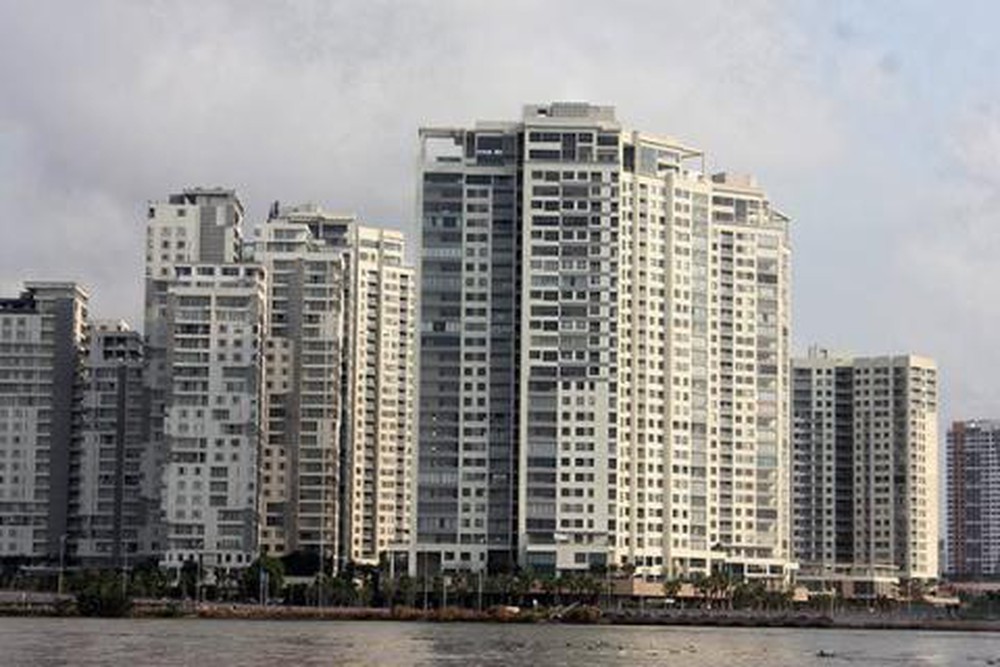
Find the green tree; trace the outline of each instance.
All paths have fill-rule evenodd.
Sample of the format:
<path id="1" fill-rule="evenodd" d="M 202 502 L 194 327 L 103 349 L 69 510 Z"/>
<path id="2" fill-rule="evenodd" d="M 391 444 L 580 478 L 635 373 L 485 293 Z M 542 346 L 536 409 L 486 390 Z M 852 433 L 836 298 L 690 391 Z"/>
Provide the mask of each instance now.
<path id="1" fill-rule="evenodd" d="M 700 572 L 694 572 L 689 578 L 689 582 L 692 586 L 696 595 L 702 598 L 702 602 L 704 602 L 704 598 L 709 594 L 709 586 L 708 579 L 704 573 Z"/>
<path id="2" fill-rule="evenodd" d="M 124 589 L 120 577 L 112 571 L 102 571 L 98 572 L 85 572 L 75 579 L 74 588 L 77 610 L 82 616 L 113 617 L 119 617 L 127 615 L 131 608 L 131 600 Z"/>
<path id="3" fill-rule="evenodd" d="M 192 559 L 184 562 L 180 570 L 178 580 L 178 586 L 180 597 L 185 597 L 196 598 L 198 593 L 197 589 L 199 582 L 199 568 L 198 563 Z"/>
<path id="4" fill-rule="evenodd" d="M 260 600 L 262 572 L 266 575 L 267 583 L 267 596 L 270 598 L 279 596 L 284 586 L 284 568 L 282 563 L 279 559 L 262 554 L 254 563 L 243 571 L 240 583 L 240 590 L 242 598 L 246 600 L 255 600 L 263 604 L 264 600 Z"/>
<path id="5" fill-rule="evenodd" d="M 132 571 L 129 583 L 129 591 L 137 597 L 157 598 L 164 597 L 169 589 L 169 579 L 164 571 L 154 564 L 142 564 Z"/>
<path id="6" fill-rule="evenodd" d="M 512 596 L 516 588 L 515 579 L 514 575 L 507 573 L 499 573 L 489 578 L 490 589 L 504 604 L 513 604 Z"/>
<path id="7" fill-rule="evenodd" d="M 517 598 L 517 604 L 524 605 L 526 596 L 531 592 L 535 581 L 535 574 L 531 569 L 526 568 L 519 571 L 515 577 L 513 583 L 513 591 Z"/>
<path id="8" fill-rule="evenodd" d="M 557 596 L 560 590 L 558 578 L 552 574 L 546 574 L 541 577 L 539 581 L 541 589 L 546 598 L 548 604 L 556 604 Z"/>
<path id="9" fill-rule="evenodd" d="M 416 607 L 417 591 L 418 589 L 416 580 L 404 573 L 398 580 L 393 604 L 400 604 L 411 607 Z"/>
<path id="10" fill-rule="evenodd" d="M 734 582 L 731 576 L 727 571 L 719 569 L 712 572 L 707 579 L 707 591 L 710 597 L 714 600 L 724 600 L 731 609 L 732 604 L 731 591 Z"/>

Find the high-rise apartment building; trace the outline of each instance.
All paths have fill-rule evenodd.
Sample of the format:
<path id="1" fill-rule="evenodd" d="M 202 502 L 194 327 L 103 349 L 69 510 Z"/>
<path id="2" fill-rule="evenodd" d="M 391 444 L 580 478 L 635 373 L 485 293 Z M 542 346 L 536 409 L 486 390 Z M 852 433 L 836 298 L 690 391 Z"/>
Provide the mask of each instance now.
<path id="1" fill-rule="evenodd" d="M 938 574 L 938 493 L 937 430 L 938 390 L 936 366 L 932 360 L 910 355 L 871 357 L 854 357 L 813 347 L 807 357 L 794 360 L 793 413 L 793 521 L 795 553 L 801 564 L 800 580 L 826 586 L 850 583 L 852 595 L 887 594 L 899 579 L 935 579 Z"/>
<path id="2" fill-rule="evenodd" d="M 345 376 L 345 399 L 344 506 L 344 554 L 348 561 L 373 564 L 391 548 L 409 543 L 412 506 L 412 469 L 416 383 L 415 323 L 416 319 L 414 270 L 405 264 L 404 238 L 401 232 L 355 224 L 351 228 L 348 264 Z"/>
<path id="3" fill-rule="evenodd" d="M 168 350 L 182 341 L 173 341 L 179 323 L 175 317 L 186 313 L 169 313 L 170 290 L 183 282 L 187 283 L 183 290 L 199 289 L 203 298 L 224 265 L 235 264 L 242 259 L 242 225 L 244 214 L 242 203 L 233 191 L 219 188 L 190 188 L 169 196 L 165 201 L 151 202 L 148 207 L 146 236 L 145 303 L 146 378 L 149 400 L 149 434 L 151 450 L 155 456 L 154 465 L 161 475 L 159 504 L 161 509 L 157 527 L 159 548 L 173 570 L 183 565 L 179 558 L 197 559 L 198 545 L 205 545 L 203 537 L 195 533 L 167 535 L 167 525 L 177 519 L 177 499 L 162 495 L 171 490 L 166 475 L 178 456 L 167 430 L 167 422 L 176 383 L 172 373 L 177 370 L 168 357 Z M 190 282 L 196 264 L 205 264 L 212 273 L 197 285 Z M 208 350 L 201 350 L 197 363 L 207 369 L 209 365 Z M 179 281 L 178 267 L 190 273 Z M 182 497 L 186 503 L 190 497 L 186 492 Z M 190 517 L 185 509 L 185 522 Z M 182 528 L 193 532 L 197 528 Z M 213 329 L 211 336 L 220 333 Z"/>
<path id="4" fill-rule="evenodd" d="M 85 348 L 88 293 L 77 284 L 58 282 L 27 282 L 20 297 L 0 299 L 0 556 L 17 556 L 38 559 L 58 559 L 67 547 L 70 467 L 71 455 L 79 447 L 81 411 L 80 405 Z"/>
<path id="5" fill-rule="evenodd" d="M 789 556 L 788 439 L 789 223 L 749 177 L 705 174 L 702 152 L 672 140 L 623 129 L 610 107 L 559 103 L 527 106 L 521 122 L 479 123 L 473 128 L 422 129 L 420 209 L 422 225 L 419 428 L 415 570 L 526 566 L 538 571 L 577 570 L 608 564 L 627 566 L 650 578 L 723 568 L 745 576 L 780 579 L 786 575 Z"/>
<path id="6" fill-rule="evenodd" d="M 160 509 L 157 503 L 160 480 L 149 445 L 148 429 L 148 406 L 144 384 L 143 337 L 121 321 L 95 321 L 90 323 L 87 339 L 78 445 L 71 454 L 69 485 L 69 550 L 81 564 L 120 567 L 156 555 L 153 532 Z"/>
<path id="7" fill-rule="evenodd" d="M 210 578 L 213 572 L 247 567 L 258 555 L 258 502 L 257 483 L 260 435 L 262 376 L 262 346 L 267 328 L 264 270 L 255 264 L 175 264 L 175 274 L 166 294 L 166 365 L 170 384 L 167 388 L 164 433 L 166 452 L 162 482 L 165 540 L 162 564 L 177 571 L 188 561 L 196 562 Z"/>
<path id="8" fill-rule="evenodd" d="M 1000 574 L 1000 420 L 970 420 L 954 422 L 948 432 L 947 473 L 947 531 L 948 575 L 958 578 L 990 578 Z"/>
<path id="9" fill-rule="evenodd" d="M 415 304 L 413 270 L 405 265 L 403 236 L 399 232 L 364 226 L 352 216 L 333 215 L 311 205 L 274 210 L 267 224 L 258 231 L 254 257 L 268 268 L 271 332 L 267 345 L 268 430 L 262 488 L 267 516 L 263 530 L 265 546 L 273 553 L 313 550 L 342 562 L 376 562 L 390 546 L 408 541 L 411 507 L 410 489 L 415 387 Z"/>
<path id="10" fill-rule="evenodd" d="M 340 501 L 340 456 L 342 435 L 344 318 L 344 238 L 350 221 L 311 208 L 274 211 L 270 219 L 257 232 L 253 258 L 265 267 L 268 277 L 267 297 L 270 328 L 264 353 L 265 377 L 261 478 L 262 548 L 269 553 L 278 556 L 301 551 L 313 552 L 325 560 L 339 552 Z"/>
<path id="11" fill-rule="evenodd" d="M 223 189 L 192 188 L 168 196 L 167 201 L 151 202 L 148 207 L 146 226 L 145 279 L 145 332 L 149 370 L 147 381 L 151 389 L 151 436 L 156 443 L 162 443 L 165 393 L 170 384 L 164 358 L 168 337 L 166 305 L 168 288 L 175 282 L 177 264 L 206 263 L 217 264 L 239 262 L 242 256 L 242 238 L 243 206 L 234 191 Z"/>

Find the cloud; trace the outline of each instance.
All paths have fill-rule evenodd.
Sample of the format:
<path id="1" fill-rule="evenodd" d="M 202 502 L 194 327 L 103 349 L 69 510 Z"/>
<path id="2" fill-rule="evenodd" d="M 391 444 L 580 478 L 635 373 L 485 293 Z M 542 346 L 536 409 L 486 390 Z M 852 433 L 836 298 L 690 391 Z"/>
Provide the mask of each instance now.
<path id="1" fill-rule="evenodd" d="M 618 105 L 621 119 L 644 130 L 676 135 L 709 149 L 712 165 L 779 173 L 829 163 L 838 152 L 836 111 L 800 65 L 809 58 L 807 42 L 778 3 L 709 4 L 632 2 L 611 7 L 580 3 L 505 3 L 503 9 L 475 2 L 86 3 L 9 3 L 0 7 L 1 73 L 6 91 L 0 102 L 0 142 L 17 146 L 0 154 L 0 172 L 7 175 L 0 211 L 5 220 L 31 218 L 0 247 L 0 284 L 9 285 L 27 276 L 77 277 L 92 286 L 98 304 L 116 316 L 139 317 L 143 202 L 193 184 L 236 186 L 256 222 L 272 200 L 314 201 L 412 232 L 416 128 L 428 124 L 467 124 L 478 118 L 515 118 L 524 102 L 574 98 Z"/>
<path id="2" fill-rule="evenodd" d="M 914 318 L 898 327 L 921 333 L 940 360 L 955 399 L 956 418 L 992 417 L 1000 410 L 1000 389 L 995 382 L 996 369 L 1000 367 L 1000 349 L 996 344 L 996 333 L 1000 328 L 1000 285 L 997 260 L 1000 255 L 1000 228 L 997 224 L 997 212 L 1000 208 L 1000 106 L 976 105 L 956 118 L 949 133 L 941 135 L 942 160 L 935 187 L 913 197 L 913 208 L 920 211 L 923 224 L 914 225 L 901 247 L 898 263 L 908 287 L 899 297 L 911 308 Z"/>
<path id="3" fill-rule="evenodd" d="M 297 1 L 258 3 L 90 2 L 0 3 L 0 221 L 0 289 L 10 294 L 24 278 L 76 278 L 92 287 L 95 314 L 140 322 L 144 203 L 189 185 L 235 186 L 247 202 L 251 225 L 262 219 L 271 201 L 313 202 L 408 231 L 416 244 L 414 213 L 416 130 L 421 125 L 466 125 L 477 119 L 514 119 L 524 102 L 573 99 L 616 105 L 622 122 L 645 131 L 671 135 L 706 149 L 710 168 L 756 172 L 778 206 L 794 217 L 796 338 L 876 353 L 907 347 L 939 355 L 948 374 L 969 370 L 969 386 L 955 389 L 957 405 L 978 402 L 971 384 L 988 381 L 973 360 L 993 352 L 986 335 L 972 334 L 973 345 L 955 345 L 954 321 L 981 328 L 994 324 L 975 309 L 976 301 L 996 297 L 975 278 L 988 270 L 995 236 L 989 223 L 991 176 L 1000 142 L 1000 126 L 989 112 L 969 122 L 951 150 L 926 138 L 945 125 L 927 115 L 928 98 L 916 85 L 937 51 L 915 24 L 906 43 L 884 37 L 892 28 L 862 4 L 854 12 L 794 2 L 505 2 L 502 6 L 472 1 L 357 2 Z"/>

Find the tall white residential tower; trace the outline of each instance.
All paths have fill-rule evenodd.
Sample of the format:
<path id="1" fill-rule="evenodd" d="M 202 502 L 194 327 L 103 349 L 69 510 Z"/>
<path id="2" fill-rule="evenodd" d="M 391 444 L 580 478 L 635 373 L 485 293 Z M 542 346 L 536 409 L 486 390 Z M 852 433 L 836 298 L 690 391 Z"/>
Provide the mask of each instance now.
<path id="1" fill-rule="evenodd" d="M 783 580 L 789 569 L 788 435 L 789 224 L 751 177 L 705 173 L 702 153 L 673 139 L 623 129 L 611 108 L 577 103 L 526 106 L 521 122 L 482 122 L 471 128 L 421 129 L 420 213 L 422 218 L 419 425 L 415 570 L 529 567 L 537 571 L 583 570 L 608 564 L 627 566 L 649 579 L 724 568 L 743 576 Z"/>
<path id="2" fill-rule="evenodd" d="M 166 315 L 168 388 L 164 424 L 166 451 L 162 490 L 166 541 L 162 564 L 177 571 L 191 560 L 208 576 L 248 566 L 257 556 L 258 505 L 257 482 L 260 435 L 261 407 L 262 344 L 267 325 L 264 270 L 255 264 L 175 264 L 175 277 L 167 291 Z"/>

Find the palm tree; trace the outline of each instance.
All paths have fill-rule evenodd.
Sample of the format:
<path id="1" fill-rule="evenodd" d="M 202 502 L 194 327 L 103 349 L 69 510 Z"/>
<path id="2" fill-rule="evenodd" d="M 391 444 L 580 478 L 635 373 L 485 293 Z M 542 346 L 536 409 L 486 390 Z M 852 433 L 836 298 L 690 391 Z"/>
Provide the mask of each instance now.
<path id="1" fill-rule="evenodd" d="M 541 577 L 539 581 L 542 591 L 546 598 L 549 605 L 555 604 L 555 597 L 559 590 L 559 583 L 557 577 L 552 574 L 546 574 Z"/>
<path id="2" fill-rule="evenodd" d="M 567 589 L 575 602 L 580 603 L 589 602 L 594 595 L 599 595 L 600 589 L 600 584 L 592 577 L 587 573 L 579 572 L 581 573 L 568 573 L 565 577 Z"/>
<path id="3" fill-rule="evenodd" d="M 602 580 L 594 575 L 590 572 L 579 574 L 579 585 L 581 594 L 586 597 L 589 604 L 595 604 L 599 602 L 602 586 Z"/>
<path id="4" fill-rule="evenodd" d="M 506 604 L 512 604 L 512 595 L 516 589 L 516 583 L 514 575 L 507 573 L 502 573 L 490 578 L 497 593 L 499 594 Z"/>
<path id="5" fill-rule="evenodd" d="M 702 598 L 702 604 L 704 602 L 709 590 L 708 579 L 704 573 L 700 572 L 696 572 L 689 576 L 689 581 L 694 589 L 696 595 Z"/>
<path id="6" fill-rule="evenodd" d="M 710 596 L 714 599 L 719 598 L 725 599 L 730 609 L 732 606 L 732 598 L 730 594 L 733 580 L 730 574 L 727 571 L 719 569 L 712 572 L 709 576 L 707 581 L 707 585 Z"/>
<path id="7" fill-rule="evenodd" d="M 534 573 L 530 569 L 526 568 L 519 571 L 514 580 L 514 591 L 517 597 L 517 604 L 523 606 L 525 596 L 532 590 L 535 579 Z"/>
<path id="8" fill-rule="evenodd" d="M 449 589 L 454 595 L 454 600 L 458 606 L 468 606 L 468 595 L 470 590 L 469 573 L 465 571 L 459 571 L 452 575 L 449 587 Z"/>

